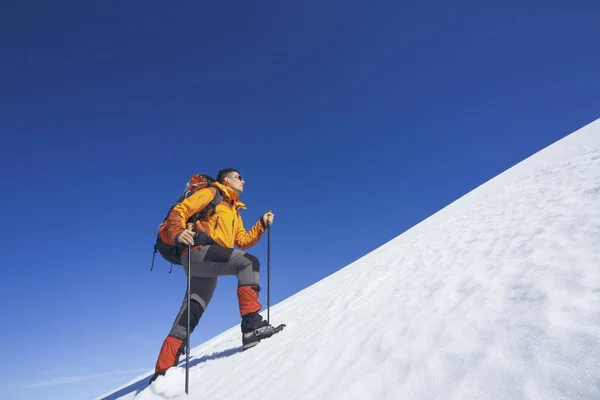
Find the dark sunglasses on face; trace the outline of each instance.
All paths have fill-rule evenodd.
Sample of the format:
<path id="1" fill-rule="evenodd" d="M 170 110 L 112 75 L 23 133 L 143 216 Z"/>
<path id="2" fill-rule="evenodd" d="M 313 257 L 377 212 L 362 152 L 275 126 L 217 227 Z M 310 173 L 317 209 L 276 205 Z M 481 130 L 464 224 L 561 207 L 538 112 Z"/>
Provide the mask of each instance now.
<path id="1" fill-rule="evenodd" d="M 243 179 L 241 175 L 237 175 L 239 176 L 233 176 L 229 178 L 234 178 L 239 180 L 242 181 L 243 181 Z"/>

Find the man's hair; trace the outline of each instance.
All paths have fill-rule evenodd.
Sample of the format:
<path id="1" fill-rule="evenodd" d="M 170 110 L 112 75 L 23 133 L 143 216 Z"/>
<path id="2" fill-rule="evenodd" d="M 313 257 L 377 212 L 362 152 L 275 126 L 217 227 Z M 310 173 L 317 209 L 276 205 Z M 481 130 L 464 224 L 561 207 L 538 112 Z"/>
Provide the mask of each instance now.
<path id="1" fill-rule="evenodd" d="M 235 169 L 231 168 L 224 168 L 226 169 L 222 169 L 218 172 L 216 180 L 220 183 L 223 183 L 225 177 L 227 177 L 227 175 L 233 172 L 239 173 L 240 172 Z"/>

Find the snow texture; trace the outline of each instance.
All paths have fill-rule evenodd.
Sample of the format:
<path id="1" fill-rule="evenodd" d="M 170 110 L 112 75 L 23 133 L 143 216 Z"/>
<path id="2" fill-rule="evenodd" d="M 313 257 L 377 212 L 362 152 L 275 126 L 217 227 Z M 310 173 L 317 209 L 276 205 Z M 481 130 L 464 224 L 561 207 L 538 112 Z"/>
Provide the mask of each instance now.
<path id="1" fill-rule="evenodd" d="M 101 399 L 264 399 L 569 399 L 600 399 L 600 119 L 537 153 L 469 193 L 401 235 L 316 284 L 270 308 L 272 324 L 287 323 L 286 330 L 242 353 L 239 325 L 191 350 L 190 395 L 184 394 L 185 362 L 146 388 L 151 371 Z"/>

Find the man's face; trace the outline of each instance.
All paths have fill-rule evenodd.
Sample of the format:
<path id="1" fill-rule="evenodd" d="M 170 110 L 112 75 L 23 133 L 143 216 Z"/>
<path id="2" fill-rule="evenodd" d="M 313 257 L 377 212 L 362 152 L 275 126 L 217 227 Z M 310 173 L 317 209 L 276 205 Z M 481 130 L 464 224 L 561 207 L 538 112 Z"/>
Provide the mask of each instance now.
<path id="1" fill-rule="evenodd" d="M 240 174 L 236 172 L 231 172 L 225 179 L 226 186 L 227 186 L 234 190 L 236 193 L 241 194 L 243 191 L 244 181 Z"/>

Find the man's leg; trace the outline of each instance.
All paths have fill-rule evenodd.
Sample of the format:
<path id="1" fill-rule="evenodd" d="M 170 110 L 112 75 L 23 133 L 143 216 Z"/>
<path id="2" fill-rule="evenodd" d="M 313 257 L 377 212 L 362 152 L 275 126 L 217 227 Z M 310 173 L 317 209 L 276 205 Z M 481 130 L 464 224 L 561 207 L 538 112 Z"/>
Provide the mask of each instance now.
<path id="1" fill-rule="evenodd" d="M 187 293 L 170 331 L 163 343 L 155 368 L 155 377 L 165 372 L 169 368 L 177 364 L 179 357 L 183 352 L 186 339 L 187 321 Z M 214 293 L 218 279 L 217 277 L 202 277 L 194 276 L 194 263 L 192 260 L 192 275 L 190 284 L 191 288 L 190 305 L 190 335 L 198 323 L 203 313 L 206 309 Z M 187 273 L 187 265 L 184 265 L 184 269 Z M 184 263 L 187 264 L 187 257 Z"/>
<path id="2" fill-rule="evenodd" d="M 271 336 L 280 330 L 269 325 L 258 312 L 262 306 L 258 300 L 260 288 L 258 284 L 259 280 L 260 264 L 258 259 L 249 253 L 216 245 L 211 245 L 199 250 L 196 254 L 192 254 L 192 261 L 197 260 L 196 264 L 203 274 L 214 274 L 218 276 L 229 275 L 236 275 L 238 279 L 238 285 L 237 292 L 240 314 L 242 318 L 241 326 L 244 349 L 251 347 L 263 339 Z"/>
<path id="3" fill-rule="evenodd" d="M 237 292 L 241 317 L 258 312 L 262 306 L 258 300 L 259 286 L 259 276 L 260 264 L 258 259 L 254 256 L 246 252 L 217 245 L 210 245 L 196 251 L 192 255 L 192 264 L 198 267 L 196 271 L 204 276 L 237 276 L 238 280 L 238 287 Z"/>

